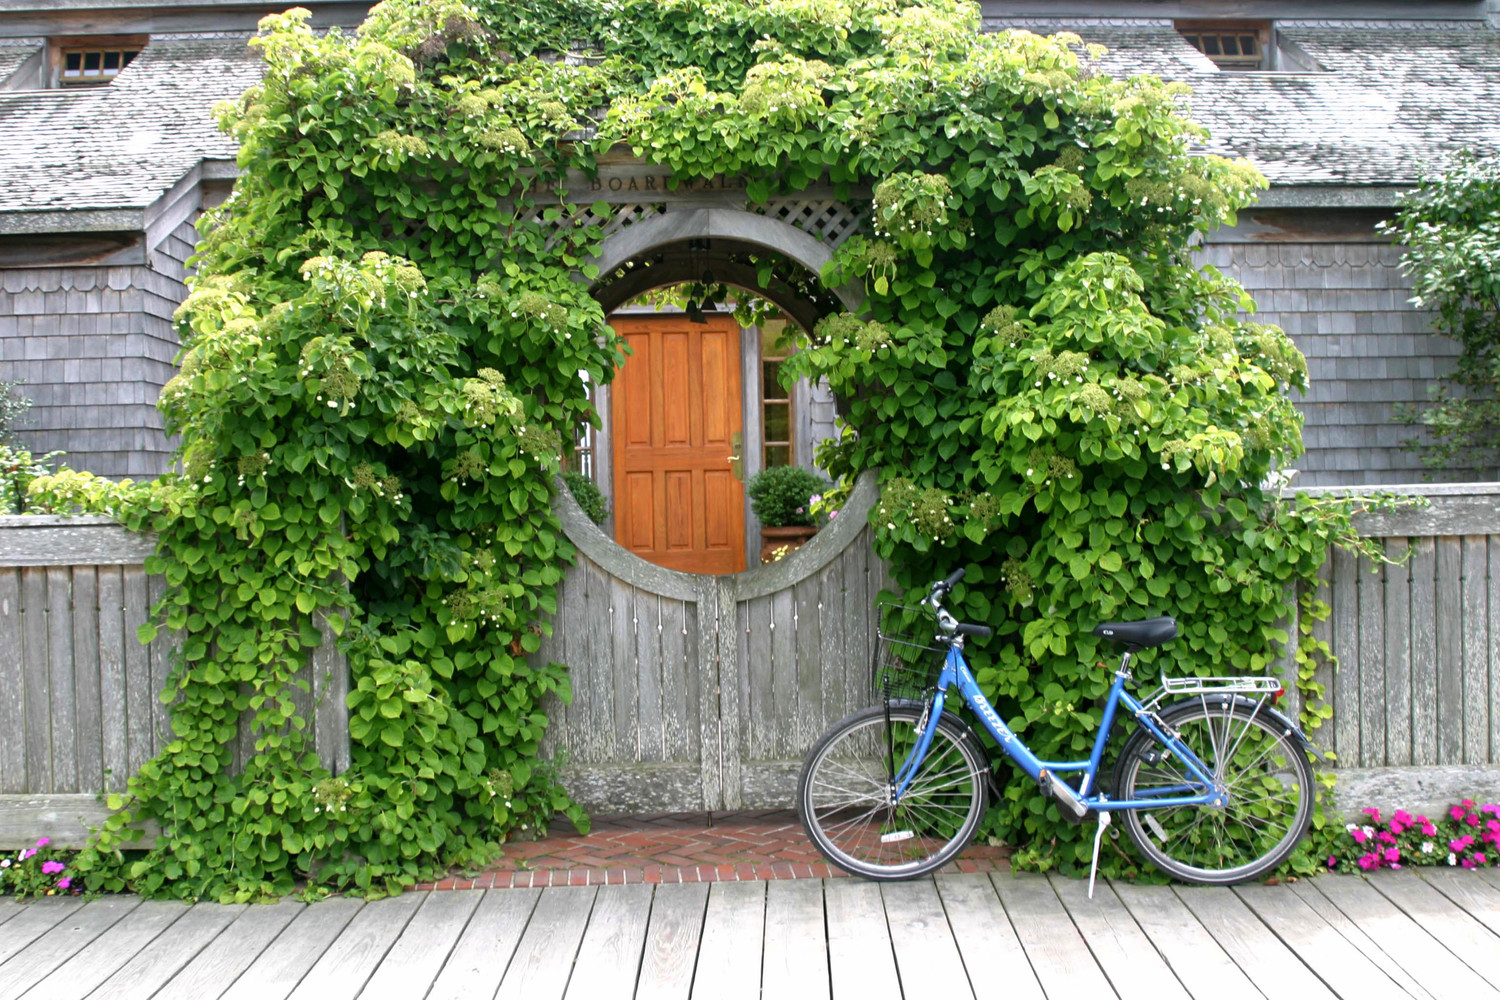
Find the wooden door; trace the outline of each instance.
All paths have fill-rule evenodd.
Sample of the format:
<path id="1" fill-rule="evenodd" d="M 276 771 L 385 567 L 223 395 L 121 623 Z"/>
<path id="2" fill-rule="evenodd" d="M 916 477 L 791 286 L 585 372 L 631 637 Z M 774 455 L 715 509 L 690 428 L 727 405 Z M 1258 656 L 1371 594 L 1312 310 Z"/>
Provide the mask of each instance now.
<path id="1" fill-rule="evenodd" d="M 611 324 L 633 349 L 611 386 L 616 541 L 652 563 L 689 572 L 724 575 L 745 570 L 744 489 L 736 475 L 742 430 L 739 327 L 730 317 L 709 316 L 707 324 L 695 324 L 680 316 L 614 317 Z"/>

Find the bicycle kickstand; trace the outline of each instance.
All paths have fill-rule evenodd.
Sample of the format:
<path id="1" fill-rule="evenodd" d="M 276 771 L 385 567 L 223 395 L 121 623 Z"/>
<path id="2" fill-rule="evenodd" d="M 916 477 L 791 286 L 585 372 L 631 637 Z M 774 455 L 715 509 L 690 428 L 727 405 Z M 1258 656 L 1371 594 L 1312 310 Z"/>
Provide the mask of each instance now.
<path id="1" fill-rule="evenodd" d="M 1111 813 L 1107 810 L 1098 812 L 1098 822 L 1094 839 L 1092 859 L 1089 882 L 1088 897 L 1091 901 L 1093 896 L 1102 838 L 1105 830 L 1111 823 Z"/>

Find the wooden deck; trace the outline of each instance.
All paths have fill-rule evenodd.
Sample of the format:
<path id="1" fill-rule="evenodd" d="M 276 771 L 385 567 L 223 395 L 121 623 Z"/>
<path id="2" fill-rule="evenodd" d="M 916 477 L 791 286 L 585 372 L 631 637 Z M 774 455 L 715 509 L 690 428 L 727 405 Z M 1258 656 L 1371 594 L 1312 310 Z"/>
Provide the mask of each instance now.
<path id="1" fill-rule="evenodd" d="M 1500 997 L 1500 871 L 1385 872 L 1369 879 L 1336 875 L 1290 885 L 1222 889 L 1104 884 L 1090 902 L 1083 882 L 1031 875 L 955 875 L 883 886 L 852 879 L 426 892 L 370 903 L 350 899 L 254 906 L 145 902 L 130 896 L 22 904 L 0 899 L 0 1000 L 203 1000 L 497 998 L 521 1000 L 639 998 L 769 998 L 879 1000 L 883 998 L 1065 998 L 1374 1000 Z"/>

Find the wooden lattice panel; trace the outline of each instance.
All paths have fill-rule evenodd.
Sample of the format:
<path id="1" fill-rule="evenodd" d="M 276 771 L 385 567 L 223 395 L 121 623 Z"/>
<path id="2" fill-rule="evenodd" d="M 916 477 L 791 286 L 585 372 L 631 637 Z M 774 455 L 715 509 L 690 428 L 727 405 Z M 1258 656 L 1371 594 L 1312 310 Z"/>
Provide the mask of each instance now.
<path id="1" fill-rule="evenodd" d="M 756 209 L 758 212 L 794 226 L 818 238 L 830 246 L 836 246 L 855 233 L 863 217 L 863 213 L 839 200 L 781 200 Z"/>
<path id="2" fill-rule="evenodd" d="M 547 243 L 549 247 L 555 243 L 564 226 L 575 228 L 602 225 L 605 238 L 637 222 L 665 211 L 665 205 L 658 203 L 623 203 L 610 206 L 610 210 L 602 215 L 596 214 L 589 205 L 582 206 L 578 216 L 563 216 L 548 223 L 545 213 L 552 205 L 539 205 L 528 218 L 527 222 L 554 227 L 555 231 Z"/>

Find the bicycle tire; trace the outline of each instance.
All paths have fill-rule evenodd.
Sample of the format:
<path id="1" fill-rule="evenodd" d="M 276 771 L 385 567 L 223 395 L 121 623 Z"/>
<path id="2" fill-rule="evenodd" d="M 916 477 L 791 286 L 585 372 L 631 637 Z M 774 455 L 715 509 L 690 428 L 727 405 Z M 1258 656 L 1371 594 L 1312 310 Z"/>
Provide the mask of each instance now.
<path id="1" fill-rule="evenodd" d="M 1270 713 L 1228 696 L 1205 696 L 1175 704 L 1160 715 L 1226 788 L 1230 799 L 1225 806 L 1173 806 L 1149 810 L 1120 810 L 1127 834 L 1143 857 L 1177 880 L 1204 885 L 1230 885 L 1252 880 L 1275 869 L 1290 855 L 1309 828 L 1314 804 L 1313 771 L 1299 739 Z M 1113 775 L 1116 799 L 1137 799 L 1153 788 L 1188 782 L 1186 768 L 1162 751 L 1165 747 L 1141 727 L 1126 742 Z"/>
<path id="2" fill-rule="evenodd" d="M 946 714 L 941 718 L 928 752 L 899 804 L 887 804 L 886 711 L 895 747 L 915 741 L 922 706 L 894 705 L 869 708 L 846 717 L 824 734 L 806 758 L 798 782 L 797 813 L 809 837 L 830 862 L 849 873 L 879 882 L 914 878 L 940 868 L 958 854 L 973 836 L 986 809 L 989 762 L 983 750 L 973 745 L 961 724 Z M 897 768 L 906 754 L 899 749 L 895 753 Z"/>

